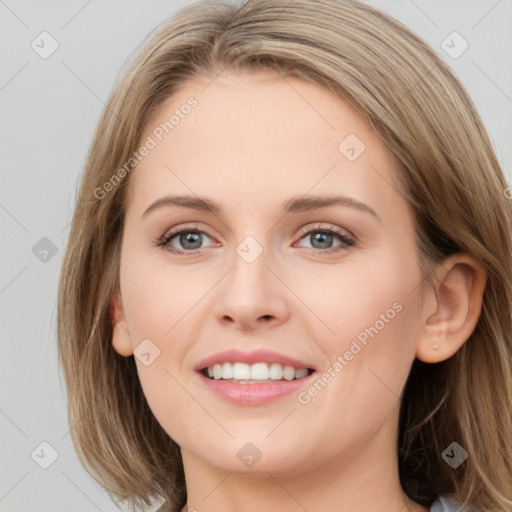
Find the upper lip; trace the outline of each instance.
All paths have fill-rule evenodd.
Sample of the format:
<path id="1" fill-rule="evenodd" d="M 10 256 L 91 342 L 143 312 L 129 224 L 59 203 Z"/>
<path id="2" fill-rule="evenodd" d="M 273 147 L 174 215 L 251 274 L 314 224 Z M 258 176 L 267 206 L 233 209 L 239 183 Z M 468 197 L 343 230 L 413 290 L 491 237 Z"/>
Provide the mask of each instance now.
<path id="1" fill-rule="evenodd" d="M 195 366 L 195 370 L 200 371 L 217 364 L 221 364 L 225 362 L 241 362 L 249 364 L 253 364 L 261 362 L 272 363 L 278 363 L 286 366 L 292 366 L 297 369 L 305 368 L 315 370 L 310 364 L 304 362 L 286 355 L 267 350 L 242 351 L 238 349 L 230 349 L 212 355 L 203 359 Z"/>

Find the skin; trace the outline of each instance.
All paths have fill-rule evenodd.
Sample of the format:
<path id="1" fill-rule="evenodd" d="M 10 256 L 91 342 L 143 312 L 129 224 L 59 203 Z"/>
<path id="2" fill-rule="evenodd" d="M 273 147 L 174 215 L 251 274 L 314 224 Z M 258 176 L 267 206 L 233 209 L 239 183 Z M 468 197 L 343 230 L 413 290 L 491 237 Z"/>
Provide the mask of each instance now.
<path id="1" fill-rule="evenodd" d="M 233 73 L 191 81 L 157 110 L 147 124 L 142 142 L 192 95 L 199 103 L 143 160 L 130 177 L 120 266 L 120 293 L 113 299 L 114 349 L 126 357 L 147 337 L 161 352 L 148 367 L 135 357 L 139 377 L 152 412 L 165 430 L 181 447 L 187 483 L 188 508 L 211 512 L 271 510 L 358 512 L 424 511 L 428 510 L 407 498 L 399 483 L 396 445 L 401 394 L 415 357 L 432 364 L 451 357 L 469 337 L 479 317 L 486 271 L 467 254 L 449 258 L 435 271 L 435 289 L 427 288 L 419 270 L 412 211 L 393 185 L 395 162 L 392 154 L 360 115 L 344 101 L 318 85 L 267 72 Z M 202 358 L 229 348 L 270 349 L 309 362 L 322 373 L 350 348 L 352 341 L 397 302 L 403 307 L 307 405 L 299 403 L 295 392 L 268 404 L 251 407 L 235 405 L 213 395 L 199 380 L 193 369 Z M 352 197 L 370 206 L 380 218 L 352 207 L 336 205 L 312 211 L 282 215 L 281 204 L 290 197 L 309 195 L 339 194 Z M 205 233 L 199 254 L 176 255 L 153 242 L 170 230 L 192 222 Z M 173 206 L 157 209 L 140 218 L 151 203 L 168 194 L 192 194 L 218 202 L 222 215 Z M 349 161 L 337 148 L 347 134 L 355 134 L 367 148 L 355 161 Z M 346 247 L 336 235 L 322 247 L 314 240 L 319 225 L 338 228 L 357 242 Z M 264 249 L 250 265 L 234 250 L 249 235 Z M 249 441 L 263 454 L 251 469 L 242 464 L 236 453 Z M 177 236 L 171 246 L 187 251 Z"/>

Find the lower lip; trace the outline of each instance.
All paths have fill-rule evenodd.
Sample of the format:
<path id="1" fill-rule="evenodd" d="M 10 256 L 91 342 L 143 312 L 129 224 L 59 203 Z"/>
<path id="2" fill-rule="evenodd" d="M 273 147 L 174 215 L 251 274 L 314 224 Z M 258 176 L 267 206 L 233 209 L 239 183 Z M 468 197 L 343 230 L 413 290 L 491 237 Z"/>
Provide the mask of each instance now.
<path id="1" fill-rule="evenodd" d="M 198 372 L 198 374 L 201 380 L 209 390 L 218 396 L 238 405 L 252 406 L 265 404 L 284 396 L 298 391 L 311 381 L 317 372 L 313 372 L 306 377 L 297 380 L 287 381 L 285 380 L 259 384 L 240 384 L 226 381 L 221 379 L 217 380 L 208 378 Z"/>

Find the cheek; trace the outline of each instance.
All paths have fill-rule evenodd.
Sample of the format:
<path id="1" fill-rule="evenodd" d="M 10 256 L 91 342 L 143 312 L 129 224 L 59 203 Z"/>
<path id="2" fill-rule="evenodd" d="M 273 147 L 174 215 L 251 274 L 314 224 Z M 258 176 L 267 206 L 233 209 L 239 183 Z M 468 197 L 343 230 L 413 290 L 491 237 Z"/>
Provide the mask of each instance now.
<path id="1" fill-rule="evenodd" d="M 197 415 L 197 406 L 186 391 L 187 387 L 180 372 L 190 341 L 194 339 L 192 334 L 194 327 L 189 311 L 208 290 L 204 280 L 202 289 L 191 285 L 191 281 L 202 282 L 196 279 L 190 280 L 191 273 L 173 269 L 148 258 L 127 258 L 125 268 L 121 275 L 123 305 L 135 352 L 135 360 L 139 379 L 148 404 L 153 414 L 170 437 L 178 442 L 186 439 L 192 426 L 186 422 L 175 420 L 177 411 L 184 417 Z M 136 349 L 143 340 L 149 340 L 150 364 L 146 365 L 137 355 L 142 353 Z"/>
<path id="2" fill-rule="evenodd" d="M 135 360 L 140 381 L 151 409 L 158 419 L 165 418 L 178 407 L 181 412 L 193 407 L 193 402 L 181 386 L 184 361 L 192 343 L 197 340 L 197 314 L 203 315 L 211 305 L 206 295 L 216 281 L 213 276 L 204 271 L 169 264 L 162 256 L 143 257 L 127 250 L 121 266 L 121 290 L 125 315 L 135 351 Z M 137 348 L 144 340 L 150 340 L 149 348 L 151 363 L 146 366 L 137 356 L 139 352 Z"/>
<path id="3" fill-rule="evenodd" d="M 353 373 L 353 383 L 359 379 L 366 383 L 371 369 L 394 389 L 400 387 L 400 383 L 406 379 L 413 360 L 417 333 L 416 317 L 418 272 L 413 259 L 406 259 L 403 252 L 390 252 L 379 258 L 373 257 L 372 262 L 366 261 L 332 274 L 330 280 L 325 279 L 324 283 L 329 283 L 329 287 L 311 288 L 311 307 L 329 328 L 331 332 L 322 337 L 324 346 L 331 362 L 335 362 L 340 354 L 347 362 L 347 373 Z"/>
<path id="4" fill-rule="evenodd" d="M 134 342 L 139 341 L 144 338 L 154 338 L 160 344 L 173 337 L 173 333 L 181 330 L 187 326 L 188 322 L 183 322 L 189 312 L 207 293 L 211 286 L 212 278 L 203 270 L 195 270 L 167 262 L 161 255 L 147 257 L 127 257 L 125 261 L 126 265 L 121 275 L 123 303 L 130 331 L 134 337 Z"/>
<path id="5" fill-rule="evenodd" d="M 390 325 L 397 318 L 406 294 L 403 278 L 391 271 L 383 265 L 378 265 L 364 261 L 357 265 L 353 265 L 336 269 L 328 269 L 324 276 L 318 275 L 313 279 L 305 275 L 303 279 L 297 278 L 296 287 L 302 297 L 307 297 L 306 303 L 312 312 L 321 320 L 333 339 L 338 339 L 341 344 L 348 342 L 363 332 L 376 324 L 377 330 L 382 331 Z M 326 329 L 328 339 L 329 334 Z"/>
<path id="6" fill-rule="evenodd" d="M 348 439 L 359 439 L 363 444 L 368 438 L 399 405 L 399 398 L 407 379 L 414 356 L 414 312 L 413 294 L 407 295 L 409 288 L 393 283 L 381 276 L 380 280 L 376 279 L 369 281 L 359 280 L 359 285 L 349 294 L 339 294 L 339 302 L 336 307 L 337 315 L 333 313 L 330 318 L 331 326 L 336 335 L 324 338 L 323 345 L 328 357 L 326 366 L 319 377 L 326 376 L 329 383 L 318 387 L 321 391 L 309 388 L 301 398 L 303 404 L 310 400 L 309 404 L 304 406 L 304 422 L 309 414 L 318 419 L 319 423 L 330 423 L 334 432 L 345 432 Z M 333 445 L 339 442 L 333 437 Z"/>

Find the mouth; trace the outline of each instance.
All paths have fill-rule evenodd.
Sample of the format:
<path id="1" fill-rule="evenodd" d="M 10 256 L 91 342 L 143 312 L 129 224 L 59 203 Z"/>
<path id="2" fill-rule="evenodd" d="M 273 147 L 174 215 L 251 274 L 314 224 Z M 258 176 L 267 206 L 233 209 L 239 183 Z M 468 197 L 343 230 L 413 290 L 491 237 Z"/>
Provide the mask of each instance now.
<path id="1" fill-rule="evenodd" d="M 221 399 L 240 406 L 261 406 L 293 394 L 310 385 L 318 373 L 309 363 L 291 356 L 268 350 L 261 349 L 248 352 L 238 349 L 231 349 L 208 356 L 196 365 L 194 369 L 198 377 L 201 386 Z"/>
<path id="2" fill-rule="evenodd" d="M 217 363 L 203 368 L 198 372 L 208 380 L 221 381 L 238 384 L 261 384 L 272 383 L 282 381 L 297 381 L 308 377 L 315 371 L 314 369 L 301 367 L 300 368 L 275 362 L 270 363 L 262 362 L 258 362 L 254 364 L 227 361 L 222 363 Z"/>

